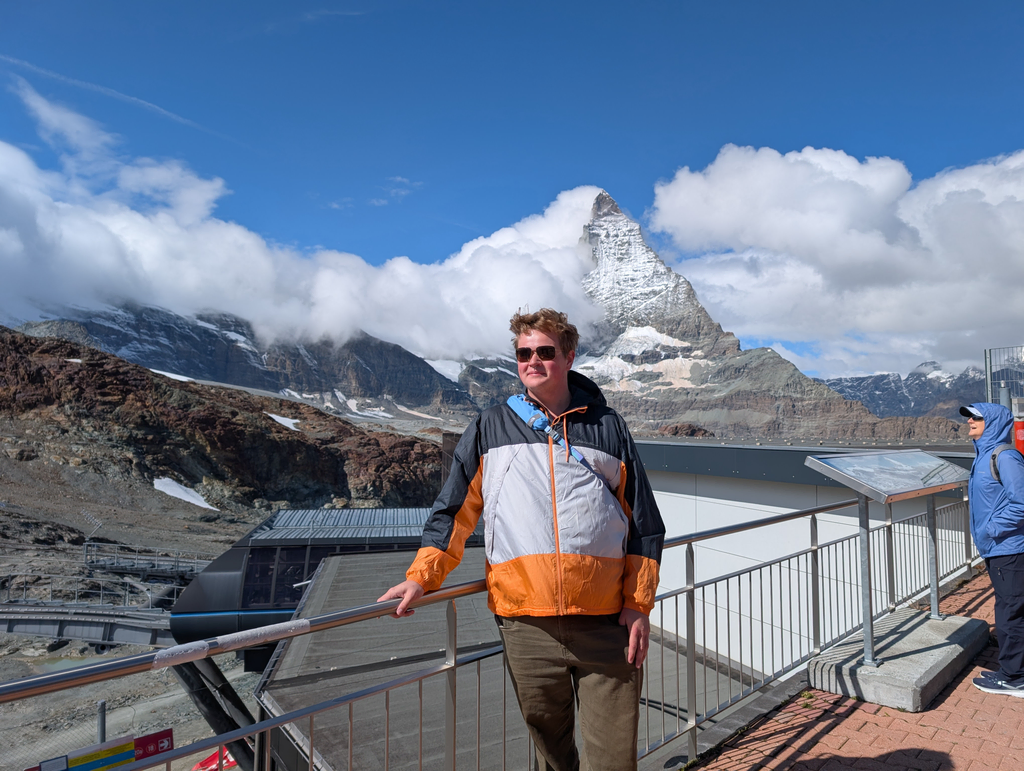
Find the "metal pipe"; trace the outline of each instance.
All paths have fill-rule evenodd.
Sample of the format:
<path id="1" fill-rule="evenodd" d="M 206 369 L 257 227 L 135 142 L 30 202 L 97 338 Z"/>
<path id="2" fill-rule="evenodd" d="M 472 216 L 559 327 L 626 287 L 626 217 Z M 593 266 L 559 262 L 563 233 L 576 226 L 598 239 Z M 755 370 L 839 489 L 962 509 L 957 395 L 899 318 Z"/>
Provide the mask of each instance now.
<path id="1" fill-rule="evenodd" d="M 671 548 L 713 538 L 791 521 L 806 516 L 828 512 L 857 505 L 859 499 L 851 499 L 836 503 L 810 508 L 740 524 L 710 529 L 691 534 L 666 539 L 664 543 L 665 548 Z"/>
<path id="2" fill-rule="evenodd" d="M 696 688 L 696 654 L 694 642 L 695 632 L 695 574 L 694 551 L 692 542 L 686 544 L 685 557 L 685 578 L 688 589 L 686 596 L 686 603 L 685 610 L 686 614 L 685 629 L 688 653 L 686 665 L 687 669 L 687 708 L 688 761 L 693 761 L 697 758 Z"/>
<path id="3" fill-rule="evenodd" d="M 97 743 L 102 745 L 106 740 L 106 700 L 101 700 L 97 702 Z"/>
<path id="4" fill-rule="evenodd" d="M 888 609 L 891 614 L 895 610 L 896 604 L 895 569 L 894 538 L 892 508 L 892 504 L 885 504 L 885 548 L 887 575 L 887 579 L 886 583 L 888 598 Z"/>
<path id="5" fill-rule="evenodd" d="M 446 610 L 447 636 L 445 665 L 447 669 L 445 707 L 445 768 L 456 771 L 456 734 L 457 674 L 455 666 L 457 655 L 457 619 L 454 601 L 449 601 Z"/>
<path id="6" fill-rule="evenodd" d="M 926 518 L 928 534 L 928 559 L 930 594 L 930 618 L 936 620 L 942 619 L 939 609 L 939 583 L 937 529 L 937 523 L 934 494 L 926 497 Z"/>
<path id="7" fill-rule="evenodd" d="M 870 544 L 870 529 L 868 500 L 864 494 L 858 494 L 858 514 L 860 535 L 859 542 L 861 569 L 861 596 L 864 650 L 864 665 L 876 667 L 880 663 L 875 657 L 874 653 L 873 630 L 873 620 L 871 596 L 871 567 Z"/>
<path id="8" fill-rule="evenodd" d="M 811 587 L 811 613 L 812 635 L 812 647 L 814 654 L 820 653 L 821 647 L 820 589 L 820 578 L 818 544 L 818 523 L 816 514 L 810 516 L 810 534 L 811 550 L 810 555 Z"/>

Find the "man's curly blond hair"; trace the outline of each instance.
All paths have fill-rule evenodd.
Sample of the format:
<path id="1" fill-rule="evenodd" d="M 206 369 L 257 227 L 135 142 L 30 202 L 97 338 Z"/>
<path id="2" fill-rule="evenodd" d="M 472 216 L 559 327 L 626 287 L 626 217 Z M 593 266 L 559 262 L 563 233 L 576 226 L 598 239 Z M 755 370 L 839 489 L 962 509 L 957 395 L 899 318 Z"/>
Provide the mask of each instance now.
<path id="1" fill-rule="evenodd" d="M 579 334 L 576 326 L 570 323 L 566 314 L 549 308 L 543 308 L 535 312 L 531 313 L 516 312 L 510 320 L 510 330 L 514 335 L 512 342 L 514 348 L 520 336 L 535 330 L 540 331 L 558 339 L 560 348 L 565 356 L 575 351 L 579 341 Z"/>

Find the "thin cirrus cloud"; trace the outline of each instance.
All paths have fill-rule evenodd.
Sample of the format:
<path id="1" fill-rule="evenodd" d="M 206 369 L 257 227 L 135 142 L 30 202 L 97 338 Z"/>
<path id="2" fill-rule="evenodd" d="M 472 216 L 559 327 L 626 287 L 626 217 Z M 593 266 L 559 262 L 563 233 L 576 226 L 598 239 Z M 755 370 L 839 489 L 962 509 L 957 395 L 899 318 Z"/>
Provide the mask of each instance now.
<path id="1" fill-rule="evenodd" d="M 41 137 L 58 153 L 60 170 L 43 170 L 25 151 L 0 140 L 0 271 L 0 305 L 6 324 L 38 317 L 48 307 L 67 305 L 90 306 L 127 300 L 164 307 L 184 315 L 215 309 L 248 318 L 265 338 L 319 338 L 325 335 L 342 340 L 360 329 L 432 359 L 478 355 L 507 349 L 509 314 L 522 305 L 563 307 L 584 325 L 599 316 L 581 289 L 580 280 L 593 266 L 577 244 L 598 188 L 584 187 L 562 193 L 544 212 L 471 242 L 444 261 L 423 265 L 401 256 L 375 267 L 353 254 L 323 249 L 305 251 L 271 243 L 245 227 L 214 216 L 218 199 L 229 192 L 223 179 L 203 179 L 181 162 L 119 157 L 116 138 L 87 118 L 47 100 L 22 81 L 16 91 L 38 124 Z"/>
<path id="2" fill-rule="evenodd" d="M 691 280 L 713 317 L 742 339 L 768 342 L 803 369 L 826 375 L 881 371 L 906 372 L 925 359 L 936 359 L 954 369 L 982 360 L 982 348 L 1024 344 L 1024 150 L 943 173 L 915 184 L 904 163 L 888 158 L 856 159 L 839 150 L 807 148 L 784 155 L 772 149 L 727 145 L 705 170 L 680 169 L 672 179 L 658 183 L 648 217 L 650 228 L 668 236 L 682 255 L 674 266 Z"/>
<path id="3" fill-rule="evenodd" d="M 231 138 L 145 100 L 125 94 L 108 87 L 72 78 L 38 66 L 20 59 L 0 54 L 0 60 L 27 71 L 79 88 L 97 93 L 145 109 L 170 120 L 221 138 L 230 140 Z"/>
<path id="4" fill-rule="evenodd" d="M 382 187 L 388 197 L 375 197 L 368 200 L 368 204 L 372 206 L 386 206 L 393 202 L 400 202 L 407 196 L 423 185 L 423 182 L 412 181 L 407 178 L 399 176 L 396 176 L 387 178 L 387 184 Z"/>

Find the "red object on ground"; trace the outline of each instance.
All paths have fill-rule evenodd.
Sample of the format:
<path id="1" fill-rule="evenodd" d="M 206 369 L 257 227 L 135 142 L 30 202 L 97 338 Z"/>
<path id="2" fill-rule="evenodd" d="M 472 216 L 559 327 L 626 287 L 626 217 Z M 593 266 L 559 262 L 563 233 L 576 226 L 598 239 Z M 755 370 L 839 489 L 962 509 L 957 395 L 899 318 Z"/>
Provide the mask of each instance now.
<path id="1" fill-rule="evenodd" d="M 1013 438 L 1013 442 L 1016 448 L 1024 454 L 1024 418 L 1016 417 L 1015 415 Z"/>
<path id="2" fill-rule="evenodd" d="M 218 752 L 215 752 L 192 767 L 192 771 L 217 771 L 218 765 Z M 237 763 L 230 753 L 224 747 L 217 750 L 224 753 L 223 769 L 227 769 L 237 767 Z"/>

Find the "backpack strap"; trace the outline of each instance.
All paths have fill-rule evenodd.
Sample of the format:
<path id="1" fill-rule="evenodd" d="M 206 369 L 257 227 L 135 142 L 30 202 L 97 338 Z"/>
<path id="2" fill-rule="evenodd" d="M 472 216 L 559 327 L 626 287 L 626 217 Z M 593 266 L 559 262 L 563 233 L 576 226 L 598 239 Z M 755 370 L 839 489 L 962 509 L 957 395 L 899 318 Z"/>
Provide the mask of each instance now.
<path id="1" fill-rule="evenodd" d="M 569 451 L 576 460 L 593 473 L 603 480 L 582 454 L 574 447 L 570 446 L 551 423 L 547 415 L 526 399 L 523 394 L 517 394 L 507 398 L 507 404 L 513 411 L 520 418 L 531 428 L 539 431 L 543 431 L 562 447 L 568 447 Z"/>
<path id="2" fill-rule="evenodd" d="M 1013 450 L 1017 448 L 1012 444 L 1001 444 L 994 449 L 991 455 L 990 461 L 991 473 L 993 477 L 998 483 L 1002 484 L 997 463 L 998 456 L 1003 452 L 1007 450 Z"/>

